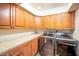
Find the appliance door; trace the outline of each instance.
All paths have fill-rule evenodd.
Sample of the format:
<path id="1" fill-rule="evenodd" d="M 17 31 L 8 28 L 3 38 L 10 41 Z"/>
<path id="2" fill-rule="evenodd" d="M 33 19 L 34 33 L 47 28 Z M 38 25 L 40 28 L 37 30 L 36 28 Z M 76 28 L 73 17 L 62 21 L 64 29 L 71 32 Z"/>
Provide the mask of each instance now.
<path id="1" fill-rule="evenodd" d="M 64 42 L 57 42 L 57 55 L 62 56 L 76 56 L 76 44 Z"/>
<path id="2" fill-rule="evenodd" d="M 38 41 L 38 50 L 41 51 L 45 45 L 45 41 L 46 41 L 44 37 L 40 37 L 40 39 Z"/>
<path id="3" fill-rule="evenodd" d="M 53 41 L 54 43 L 53 39 L 49 38 L 45 38 L 45 46 L 41 49 L 40 54 L 43 56 L 53 56 L 54 54 L 54 50 Z"/>

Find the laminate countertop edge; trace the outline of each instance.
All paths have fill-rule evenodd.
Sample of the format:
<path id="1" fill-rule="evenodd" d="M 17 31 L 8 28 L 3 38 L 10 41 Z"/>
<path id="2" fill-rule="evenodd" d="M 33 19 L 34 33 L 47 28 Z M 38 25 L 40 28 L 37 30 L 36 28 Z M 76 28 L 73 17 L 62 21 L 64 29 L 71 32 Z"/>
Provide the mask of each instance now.
<path id="1" fill-rule="evenodd" d="M 28 35 L 17 38 L 19 39 L 8 40 L 0 42 L 0 55 L 10 50 L 19 46 L 24 43 L 33 39 L 42 35 L 44 33 L 42 32 L 38 33 L 35 33 L 31 35 Z"/>

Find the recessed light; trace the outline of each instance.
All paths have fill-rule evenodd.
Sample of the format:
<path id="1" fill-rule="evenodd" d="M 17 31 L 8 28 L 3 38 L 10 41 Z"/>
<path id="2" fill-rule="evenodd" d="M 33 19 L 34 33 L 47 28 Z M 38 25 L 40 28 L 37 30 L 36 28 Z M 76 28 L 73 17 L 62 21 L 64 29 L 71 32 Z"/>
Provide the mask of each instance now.
<path id="1" fill-rule="evenodd" d="M 40 6 L 38 6 L 37 9 L 39 9 L 39 10 L 43 8 Z"/>

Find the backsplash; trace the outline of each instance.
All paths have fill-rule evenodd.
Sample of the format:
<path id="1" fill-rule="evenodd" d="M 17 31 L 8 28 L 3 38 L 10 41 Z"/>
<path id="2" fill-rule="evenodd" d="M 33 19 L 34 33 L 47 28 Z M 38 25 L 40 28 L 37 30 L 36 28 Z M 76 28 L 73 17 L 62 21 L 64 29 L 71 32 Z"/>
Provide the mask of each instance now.
<path id="1" fill-rule="evenodd" d="M 0 29 L 0 42 L 5 40 L 9 40 L 16 39 L 23 36 L 31 34 L 35 33 L 34 32 L 33 30 L 19 29 Z"/>
<path id="2" fill-rule="evenodd" d="M 26 37 L 26 36 L 34 34 L 34 32 L 32 31 L 28 32 L 16 33 L 12 34 L 2 35 L 0 37 L 0 42 L 8 40 L 17 39 L 22 37 Z"/>
<path id="3" fill-rule="evenodd" d="M 0 37 L 2 35 L 6 35 L 19 33 L 32 31 L 34 30 L 21 29 L 0 29 Z"/>

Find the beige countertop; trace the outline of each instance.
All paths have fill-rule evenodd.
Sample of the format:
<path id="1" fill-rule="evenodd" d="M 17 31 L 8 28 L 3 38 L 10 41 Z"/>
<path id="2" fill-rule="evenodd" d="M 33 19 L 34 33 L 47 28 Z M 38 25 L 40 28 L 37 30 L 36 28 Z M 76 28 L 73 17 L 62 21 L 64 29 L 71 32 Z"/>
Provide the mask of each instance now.
<path id="1" fill-rule="evenodd" d="M 1 54 L 7 51 L 20 45 L 23 44 L 23 43 L 33 39 L 34 38 L 35 38 L 40 36 L 44 33 L 42 32 L 38 33 L 33 33 L 26 35 L 21 35 L 23 36 L 19 35 L 21 36 L 16 38 L 12 39 L 14 38 L 11 39 L 0 41 L 0 54 Z M 11 37 L 10 36 L 10 38 L 11 38 Z"/>

